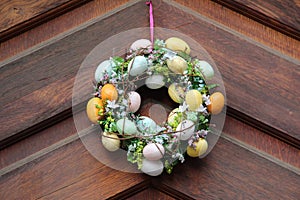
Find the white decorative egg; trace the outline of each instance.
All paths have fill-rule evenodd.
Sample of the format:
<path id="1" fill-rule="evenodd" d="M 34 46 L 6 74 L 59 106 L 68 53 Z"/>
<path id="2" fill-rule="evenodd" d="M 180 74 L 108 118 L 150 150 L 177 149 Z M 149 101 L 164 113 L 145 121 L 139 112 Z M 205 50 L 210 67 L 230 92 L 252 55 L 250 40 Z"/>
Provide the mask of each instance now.
<path id="1" fill-rule="evenodd" d="M 158 160 L 162 158 L 165 152 L 165 150 L 163 146 L 161 144 L 157 143 L 150 143 L 146 145 L 143 150 L 143 155 L 146 159 L 151 160 Z"/>
<path id="2" fill-rule="evenodd" d="M 128 93 L 128 99 L 127 97 L 128 103 L 128 111 L 131 112 L 135 113 L 139 108 L 141 103 L 141 99 L 140 95 L 136 92 L 134 91 L 132 91 Z"/>
<path id="3" fill-rule="evenodd" d="M 116 64 L 112 61 L 110 60 L 106 60 L 102 62 L 98 65 L 98 66 L 95 72 L 95 79 L 98 83 L 102 78 L 103 80 L 103 77 L 106 71 L 109 74 L 107 75 L 111 75 L 112 69 L 115 65 Z"/>
<path id="4" fill-rule="evenodd" d="M 109 151 L 115 151 L 119 149 L 120 147 L 120 140 L 116 133 L 110 133 L 104 132 L 102 138 L 102 143 L 105 148 Z"/>
<path id="5" fill-rule="evenodd" d="M 183 74 L 183 73 L 187 68 L 188 66 L 186 60 L 179 56 L 175 56 L 171 59 L 168 59 L 167 61 L 167 65 L 169 69 L 173 72 L 177 74 Z"/>
<path id="6" fill-rule="evenodd" d="M 165 84 L 164 80 L 164 76 L 159 74 L 154 74 L 156 75 L 153 75 L 147 78 L 145 81 L 146 86 L 151 89 L 158 89 L 164 86 Z"/>
<path id="7" fill-rule="evenodd" d="M 185 120 L 181 122 L 176 129 L 176 131 L 179 131 L 176 134 L 179 139 L 182 140 L 187 140 L 193 135 L 195 130 L 195 126 L 193 122 L 189 120 Z"/>
<path id="8" fill-rule="evenodd" d="M 213 78 L 214 74 L 214 70 L 210 64 L 208 62 L 200 60 L 201 61 L 198 61 L 196 65 L 200 70 L 204 76 L 206 78 L 204 79 L 211 80 L 209 79 Z"/>
<path id="9" fill-rule="evenodd" d="M 143 159 L 141 171 L 151 176 L 156 176 L 160 175 L 163 171 L 164 167 L 162 161 L 160 160 L 151 160 Z"/>
<path id="10" fill-rule="evenodd" d="M 140 40 L 136 40 L 135 43 L 134 41 L 130 47 L 131 50 L 135 51 L 139 49 L 148 49 L 150 53 L 150 51 L 152 46 L 151 40 L 150 42 L 148 39 L 138 39 Z"/>
<path id="11" fill-rule="evenodd" d="M 129 62 L 128 67 L 128 72 L 131 76 L 135 76 L 140 75 L 147 70 L 148 66 L 148 62 L 146 58 L 143 56 L 137 56 L 135 57 Z"/>
<path id="12" fill-rule="evenodd" d="M 120 134 L 124 134 L 123 133 L 128 135 L 132 135 L 137 133 L 137 129 L 135 123 L 130 120 L 126 118 L 121 118 L 123 119 L 119 119 L 116 124 L 117 125 L 117 129 Z"/>

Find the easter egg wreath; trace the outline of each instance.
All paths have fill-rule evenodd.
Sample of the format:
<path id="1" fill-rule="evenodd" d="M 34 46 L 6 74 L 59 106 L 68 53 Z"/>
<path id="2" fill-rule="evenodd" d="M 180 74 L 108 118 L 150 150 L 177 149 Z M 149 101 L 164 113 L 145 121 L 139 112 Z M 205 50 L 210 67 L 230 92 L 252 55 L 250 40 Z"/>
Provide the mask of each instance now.
<path id="1" fill-rule="evenodd" d="M 138 169 L 147 174 L 153 176 L 160 175 L 165 168 L 167 173 L 171 173 L 174 166 L 180 162 L 184 162 L 186 154 L 191 157 L 201 157 L 207 150 L 209 145 L 206 138 L 210 131 L 209 127 L 211 115 L 219 114 L 224 106 L 224 96 L 221 92 L 209 93 L 210 88 L 217 87 L 217 83 L 209 85 L 205 82 L 214 76 L 214 70 L 208 62 L 190 56 L 191 49 L 187 43 L 178 37 L 172 37 L 165 40 L 156 40 L 153 45 L 148 39 L 141 39 L 134 42 L 124 57 L 113 57 L 100 63 L 95 72 L 95 91 L 94 96 L 88 102 L 86 107 L 87 115 L 90 121 L 101 126 L 103 131 L 100 136 L 103 146 L 109 151 L 116 151 L 121 148 L 127 152 L 127 160 L 132 163 L 137 164 Z M 178 104 L 178 107 L 171 111 L 163 124 L 158 124 L 150 117 L 142 116 L 137 112 L 141 105 L 141 95 L 136 91 L 137 85 L 142 83 L 152 90 L 167 86 L 170 99 Z"/>

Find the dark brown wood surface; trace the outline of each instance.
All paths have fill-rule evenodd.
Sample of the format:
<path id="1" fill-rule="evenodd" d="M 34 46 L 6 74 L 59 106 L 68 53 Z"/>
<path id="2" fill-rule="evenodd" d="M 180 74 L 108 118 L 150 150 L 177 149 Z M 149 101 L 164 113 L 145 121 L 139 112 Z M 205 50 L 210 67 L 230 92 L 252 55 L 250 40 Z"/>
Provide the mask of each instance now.
<path id="1" fill-rule="evenodd" d="M 29 0 L 2 0 L 0 7 L 0 43 L 15 36 L 21 33 L 41 24 L 73 9 L 91 0 L 49 0 L 45 1 Z"/>
<path id="2" fill-rule="evenodd" d="M 127 11 L 135 14 L 134 18 L 138 18 L 148 9 L 142 3 L 135 6 L 131 6 L 125 11 L 121 12 L 113 17 L 107 18 L 106 23 L 99 23 L 100 27 L 93 25 L 90 30 L 95 33 L 94 38 L 88 42 L 87 36 L 80 34 L 71 35 L 56 43 L 50 45 L 53 50 L 49 51 L 49 46 L 44 48 L 7 65 L 1 67 L 1 82 L 2 86 L 1 95 L 1 125 L 2 123 L 0 140 L 4 140 L 9 138 L 16 139 L 14 135 L 19 134 L 19 136 L 30 134 L 33 132 L 25 130 L 34 124 L 43 122 L 40 126 L 45 126 L 52 121 L 51 117 L 68 110 L 70 115 L 72 92 L 75 77 L 81 63 L 89 52 L 99 43 L 106 38 L 110 36 L 110 31 L 104 32 L 100 30 L 109 30 L 122 31 L 145 25 L 148 19 L 139 20 L 139 23 L 133 23 L 130 25 L 122 23 L 122 19 L 126 18 Z M 10 143 L 8 139 L 4 142 L 1 142 L 0 146 Z M 86 48 L 82 48 L 82 44 L 87 45 Z M 23 102 L 17 104 L 14 102 Z M 22 121 L 16 120 L 22 118 Z M 79 32 L 84 33 L 84 30 Z M 81 39 L 77 38 L 80 35 Z M 17 110 L 21 111 L 16 113 Z"/>
<path id="3" fill-rule="evenodd" d="M 161 3 L 155 14 L 157 26 L 173 29 L 184 32 L 188 30 L 198 30 L 186 33 L 200 43 L 213 57 L 223 77 L 227 93 L 227 104 L 231 109 L 232 114 L 293 144 L 299 146 L 300 136 L 298 132 L 299 128 L 299 93 L 299 69 L 298 60 L 288 59 L 283 55 L 277 54 L 258 44 L 247 41 L 247 37 L 241 37 L 196 15 L 190 15 L 187 10 L 177 8 L 165 3 Z M 140 18 L 147 10 L 144 4 L 140 2 L 118 13 L 106 18 L 105 23 L 99 22 L 92 25 L 83 30 L 78 31 L 64 38 L 28 55 L 7 64 L 1 67 L 1 107 L 1 123 L 5 125 L 1 126 L 1 146 L 34 132 L 29 128 L 35 124 L 42 127 L 51 122 L 56 115 L 71 109 L 71 98 L 74 78 L 79 67 L 84 58 L 94 46 L 112 34 L 110 30 L 117 32 L 147 25 L 148 19 L 144 18 L 132 23 L 121 23 L 123 19 L 130 13 L 136 18 Z M 88 99 L 88 91 L 84 91 L 87 97 L 81 101 Z"/>
<path id="4" fill-rule="evenodd" d="M 126 173 L 111 169 L 98 161 L 89 153 L 78 138 L 71 110 L 71 99 L 73 83 L 80 60 L 100 41 L 117 32 L 133 26 L 128 16 L 142 16 L 138 21 L 134 20 L 136 26 L 148 26 L 147 11 L 144 2 L 124 4 L 127 0 L 113 1 L 94 0 L 45 23 L 35 24 L 33 28 L 0 44 L 0 72 L 1 88 L 5 90 L 0 95 L 1 108 L 0 115 L 0 134 L 5 134 L 3 130 L 17 130 L 11 138 L 12 145 L 4 142 L 0 152 L 0 199 L 147 199 L 151 198 L 156 199 L 298 199 L 300 195 L 298 188 L 300 172 L 300 152 L 295 135 L 285 135 L 284 131 L 278 129 L 278 121 L 268 118 L 269 125 L 253 114 L 249 115 L 249 111 L 271 116 L 275 113 L 264 105 L 256 109 L 244 98 L 236 99 L 239 91 L 248 98 L 249 92 L 258 88 L 260 96 L 252 97 L 258 102 L 280 100 L 271 105 L 278 105 L 289 100 L 297 104 L 298 92 L 291 92 L 295 86 L 284 82 L 281 78 L 296 77 L 296 81 L 291 83 L 297 86 L 299 74 L 297 63 L 300 59 L 300 42 L 285 32 L 280 33 L 278 28 L 271 29 L 259 20 L 253 22 L 245 12 L 251 7 L 258 13 L 264 12 L 248 4 L 244 12 L 209 0 L 197 1 L 198 0 L 154 1 L 155 26 L 170 27 L 190 35 L 205 47 L 216 61 L 225 81 L 229 108 L 222 136 L 213 150 L 206 158 L 201 160 L 189 159 L 182 165 L 178 165 L 171 176 L 166 174 L 153 178 L 140 174 Z M 285 21 L 279 22 L 285 25 L 291 21 L 284 10 L 280 14 L 274 9 L 278 16 L 285 16 Z M 296 107 L 286 107 L 290 115 L 297 114 L 297 110 L 290 110 Z M 238 108 L 248 104 L 247 113 Z M 70 33 L 65 32 L 75 27 L 82 28 Z M 89 20 L 95 20 L 88 26 L 81 24 Z M 257 2 L 256 7 L 265 6 L 264 2 Z M 126 9 L 122 11 L 112 10 L 120 6 Z M 51 12 L 47 12 L 39 16 L 52 16 Z M 237 78 L 229 74 L 243 74 Z M 63 61 L 58 66 L 55 59 Z M 269 75 L 261 80 L 267 70 Z M 250 80 L 260 80 L 256 83 L 248 82 Z M 267 84 L 268 88 L 256 87 Z M 280 91 L 278 98 L 274 92 Z M 51 39 L 62 32 L 61 36 Z M 275 133 L 279 140 L 271 135 Z M 13 81 L 16 76 L 19 82 Z M 183 5 L 191 9 L 187 11 Z M 42 10 L 37 6 L 36 11 Z M 62 7 L 58 3 L 56 8 Z M 277 120 L 283 119 L 279 115 Z M 267 58 L 275 60 L 270 62 Z"/>
<path id="5" fill-rule="evenodd" d="M 219 25 L 223 25 L 231 30 L 231 31 L 239 33 L 250 38 L 254 41 L 256 41 L 269 47 L 275 51 L 281 52 L 285 55 L 290 56 L 299 60 L 300 58 L 300 44 L 299 40 L 287 36 L 269 27 L 236 12 L 230 9 L 212 1 L 208 0 L 204 0 L 200 1 L 196 0 L 191 0 L 187 1 L 183 0 L 175 0 L 181 6 L 185 6 L 198 13 L 199 14 L 212 20 Z M 172 5 L 176 5 L 174 1 Z"/>
<path id="6" fill-rule="evenodd" d="M 279 0 L 268 1 L 256 0 L 213 0 L 231 9 L 241 13 L 244 15 L 249 17 L 275 29 L 283 33 L 295 38 L 299 40 L 300 38 L 300 4 L 298 0 L 287 0 L 289 1 Z"/>
<path id="7" fill-rule="evenodd" d="M 70 199 L 78 198 L 95 199 L 104 199 L 108 198 L 119 199 L 132 196 L 132 200 L 140 197 L 144 197 L 150 193 L 155 197 L 190 199 L 246 199 L 298 199 L 299 193 L 298 186 L 300 182 L 299 175 L 276 164 L 226 139 L 220 138 L 218 143 L 210 154 L 205 159 L 187 159 L 184 164 L 176 166 L 172 175 L 164 174 L 160 177 L 151 177 L 141 174 L 136 174 L 126 173 L 112 169 L 102 164 L 92 156 L 82 144 L 78 138 L 67 142 L 59 148 L 55 148 L 51 151 L 2 175 L 0 179 L 0 193 L 2 199 L 39 199 L 55 199 L 59 198 Z"/>

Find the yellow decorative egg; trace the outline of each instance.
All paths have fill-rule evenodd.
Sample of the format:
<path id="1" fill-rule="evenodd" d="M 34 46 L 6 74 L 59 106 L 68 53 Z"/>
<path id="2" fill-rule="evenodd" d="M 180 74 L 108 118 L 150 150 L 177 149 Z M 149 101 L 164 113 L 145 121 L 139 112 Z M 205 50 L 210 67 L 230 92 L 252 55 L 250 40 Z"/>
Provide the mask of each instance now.
<path id="1" fill-rule="evenodd" d="M 175 56 L 172 58 L 167 60 L 167 65 L 169 69 L 173 72 L 177 74 L 184 74 L 182 73 L 186 70 L 188 66 L 186 60 L 179 56 Z"/>
<path id="2" fill-rule="evenodd" d="M 167 48 L 177 52 L 179 51 L 183 52 L 187 54 L 190 54 L 190 48 L 188 44 L 186 42 L 179 38 L 175 37 L 170 37 L 172 38 L 169 38 L 165 41 L 166 47 Z"/>
<path id="3" fill-rule="evenodd" d="M 189 146 L 187 148 L 187 154 L 191 157 L 198 157 L 202 155 L 206 152 L 208 148 L 208 144 L 206 140 L 202 138 L 201 137 L 198 141 L 193 143 L 193 144 L 196 145 L 196 146 L 195 150 L 193 147 Z"/>
<path id="4" fill-rule="evenodd" d="M 117 90 L 113 84 L 107 83 L 109 84 L 105 84 L 102 88 L 101 93 L 101 97 L 104 101 L 109 100 L 111 101 L 119 99 L 118 98 L 118 94 Z"/>
<path id="5" fill-rule="evenodd" d="M 109 151 L 113 151 L 111 152 L 118 150 L 120 147 L 120 141 L 118 135 L 114 133 L 110 133 L 104 132 L 102 138 L 102 143 L 105 148 Z"/>
<path id="6" fill-rule="evenodd" d="M 183 88 L 175 83 L 173 83 L 169 86 L 168 91 L 168 93 L 170 97 L 174 102 L 178 103 L 182 103 L 183 101 L 184 96 L 184 92 Z"/>
<path id="7" fill-rule="evenodd" d="M 104 112 L 104 108 L 103 103 L 101 99 L 97 97 L 94 97 L 90 99 L 87 104 L 86 108 L 86 112 L 88 117 L 91 122 L 96 123 L 97 123 L 97 122 L 99 118 L 99 116 L 101 119 L 101 115 L 100 117 L 99 114 L 99 110 L 100 111 Z"/>
<path id="8" fill-rule="evenodd" d="M 169 125 L 173 124 L 173 122 L 174 124 L 176 117 L 179 122 L 180 123 L 182 121 L 183 117 L 180 117 L 179 119 L 178 110 L 180 109 L 176 108 L 173 110 L 172 110 L 168 116 L 168 117 L 167 121 Z"/>
<path id="9" fill-rule="evenodd" d="M 189 110 L 194 111 L 198 109 L 202 103 L 202 97 L 201 93 L 197 90 L 193 89 L 194 90 L 189 90 L 186 94 L 185 99 L 186 103 L 189 107 L 188 108 Z"/>
<path id="10" fill-rule="evenodd" d="M 210 97 L 210 102 L 212 103 L 207 106 L 208 110 L 211 114 L 219 114 L 223 109 L 225 103 L 225 99 L 224 95 L 220 92 L 217 92 L 213 93 Z"/>

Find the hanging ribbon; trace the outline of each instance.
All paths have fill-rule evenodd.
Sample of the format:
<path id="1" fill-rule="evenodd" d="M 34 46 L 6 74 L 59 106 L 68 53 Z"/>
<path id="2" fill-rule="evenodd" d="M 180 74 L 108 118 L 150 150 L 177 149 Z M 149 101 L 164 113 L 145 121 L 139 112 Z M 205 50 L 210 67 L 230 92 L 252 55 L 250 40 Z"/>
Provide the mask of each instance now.
<path id="1" fill-rule="evenodd" d="M 150 34 L 152 46 L 151 50 L 152 48 L 153 50 L 154 40 L 154 24 L 153 11 L 152 2 L 153 1 L 149 0 L 145 3 L 149 6 L 149 10 L 150 24 Z"/>

